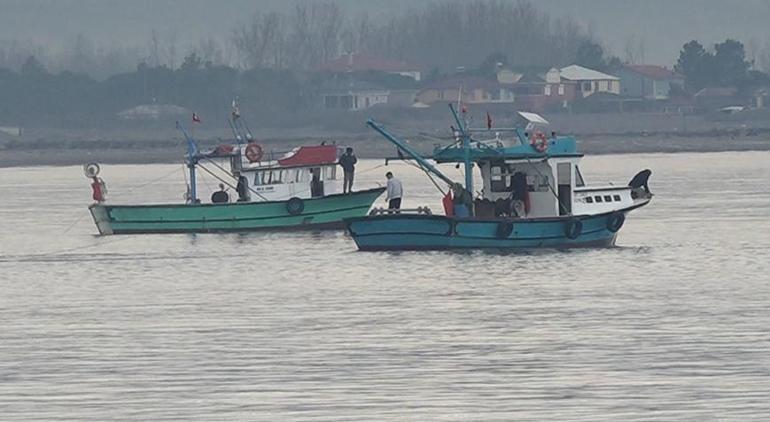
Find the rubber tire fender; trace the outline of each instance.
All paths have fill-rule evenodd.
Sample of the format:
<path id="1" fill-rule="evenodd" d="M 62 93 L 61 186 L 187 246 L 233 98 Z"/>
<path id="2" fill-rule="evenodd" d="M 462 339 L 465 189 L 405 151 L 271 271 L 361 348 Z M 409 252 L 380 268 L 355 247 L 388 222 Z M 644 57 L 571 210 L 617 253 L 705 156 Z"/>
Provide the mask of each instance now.
<path id="1" fill-rule="evenodd" d="M 513 231 L 513 223 L 508 221 L 503 221 L 498 223 L 496 229 L 496 237 L 499 239 L 505 239 L 509 237 Z"/>
<path id="2" fill-rule="evenodd" d="M 301 198 L 296 197 L 292 197 L 287 201 L 286 206 L 287 212 L 291 215 L 298 215 L 303 212 L 305 207 L 304 202 Z"/>
<path id="3" fill-rule="evenodd" d="M 625 219 L 625 215 L 621 212 L 613 212 L 608 218 L 606 227 L 610 232 L 614 233 L 618 231 L 623 226 Z"/>
<path id="4" fill-rule="evenodd" d="M 568 220 L 565 224 L 564 230 L 564 234 L 568 239 L 575 240 L 581 235 L 583 227 L 583 223 L 579 219 L 573 218 Z"/>

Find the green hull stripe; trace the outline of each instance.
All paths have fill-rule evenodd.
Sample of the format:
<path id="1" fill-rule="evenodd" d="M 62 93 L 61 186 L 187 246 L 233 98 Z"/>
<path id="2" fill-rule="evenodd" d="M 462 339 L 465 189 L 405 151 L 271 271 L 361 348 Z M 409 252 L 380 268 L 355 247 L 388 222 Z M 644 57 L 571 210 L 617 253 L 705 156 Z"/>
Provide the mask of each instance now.
<path id="1" fill-rule="evenodd" d="M 155 224 L 164 223 L 175 224 L 198 223 L 210 223 L 227 222 L 225 223 L 265 220 L 280 218 L 304 218 L 327 214 L 364 209 L 368 210 L 370 205 L 359 206 L 344 208 L 293 215 L 288 214 L 259 217 L 238 217 L 226 218 L 204 219 L 197 219 L 175 220 L 171 219 L 153 220 L 122 220 L 110 219 L 115 224 Z"/>

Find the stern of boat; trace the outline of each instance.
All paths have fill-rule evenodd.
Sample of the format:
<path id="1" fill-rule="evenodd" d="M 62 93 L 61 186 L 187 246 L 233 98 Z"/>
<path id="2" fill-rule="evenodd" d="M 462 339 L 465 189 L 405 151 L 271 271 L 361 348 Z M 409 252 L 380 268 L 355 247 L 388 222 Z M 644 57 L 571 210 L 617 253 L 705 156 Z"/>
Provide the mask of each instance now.
<path id="1" fill-rule="evenodd" d="M 95 203 L 89 206 L 89 210 L 99 231 L 99 235 L 113 235 L 112 223 L 107 209 L 103 204 Z"/>

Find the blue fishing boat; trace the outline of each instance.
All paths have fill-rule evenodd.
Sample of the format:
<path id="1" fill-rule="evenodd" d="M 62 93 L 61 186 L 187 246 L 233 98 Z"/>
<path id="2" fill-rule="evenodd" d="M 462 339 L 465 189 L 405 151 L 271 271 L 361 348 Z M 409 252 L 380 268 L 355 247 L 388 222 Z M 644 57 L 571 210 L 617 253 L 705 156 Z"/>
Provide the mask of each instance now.
<path id="1" fill-rule="evenodd" d="M 396 146 L 431 177 L 438 179 L 448 187 L 444 193 L 444 215 L 433 214 L 427 206 L 413 210 L 395 210 L 375 209 L 368 216 L 345 219 L 347 228 L 360 250 L 427 250 L 607 247 L 615 244 L 618 231 L 622 228 L 628 213 L 649 203 L 653 196 L 647 184 L 651 171 L 644 170 L 636 174 L 629 184 L 592 186 L 586 183 L 580 168 L 582 154 L 577 151 L 576 140 L 570 136 L 546 135 L 547 120 L 533 113 L 518 113 L 520 123 L 508 128 L 492 129 L 490 120 L 486 128 L 470 129 L 464 111 L 462 116 L 450 105 L 457 127 L 453 128 L 455 142 L 448 146 L 435 148 L 431 158 L 421 156 L 409 144 L 393 135 L 381 125 L 370 119 L 367 124 Z M 433 163 L 451 163 L 464 165 L 464 185 L 454 181 L 441 172 Z M 483 185 L 478 193 L 473 189 L 473 169 L 479 170 Z M 510 140 L 501 140 L 500 133 L 510 133 Z M 495 134 L 490 140 L 480 138 Z M 437 187 L 443 185 L 434 179 Z"/>

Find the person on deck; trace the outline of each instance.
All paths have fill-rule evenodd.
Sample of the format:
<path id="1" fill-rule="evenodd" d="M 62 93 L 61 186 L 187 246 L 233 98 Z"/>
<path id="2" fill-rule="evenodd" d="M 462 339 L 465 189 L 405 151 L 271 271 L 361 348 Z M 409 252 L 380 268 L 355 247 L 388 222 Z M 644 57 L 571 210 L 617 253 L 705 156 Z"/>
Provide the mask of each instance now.
<path id="1" fill-rule="evenodd" d="M 512 202 L 511 207 L 511 213 L 518 217 L 524 217 L 530 212 L 530 200 L 526 173 L 516 171 L 511 178 L 511 198 Z M 523 208 L 519 210 L 516 209 L 517 200 L 520 205 L 518 206 Z"/>
<path id="2" fill-rule="evenodd" d="M 401 206 L 401 202 L 403 194 L 403 189 L 401 181 L 394 177 L 392 172 L 386 172 L 387 184 L 387 191 L 386 202 L 388 202 L 388 208 L 391 210 L 399 210 Z"/>
<path id="3" fill-rule="evenodd" d="M 319 168 L 313 168 L 310 170 L 312 176 L 310 185 L 311 193 L 311 197 L 315 198 L 324 196 L 324 189 L 323 182 L 320 177 L 321 169 Z"/>
<path id="4" fill-rule="evenodd" d="M 338 164 L 342 167 L 344 175 L 343 182 L 343 193 L 351 193 L 353 184 L 354 177 L 355 165 L 357 163 L 357 159 L 353 152 L 353 148 L 347 147 L 344 154 L 340 158 Z"/>
<path id="5" fill-rule="evenodd" d="M 219 185 L 220 190 L 213 193 L 211 197 L 212 204 L 213 203 L 228 203 L 229 201 L 229 196 L 227 192 L 225 190 L 225 185 L 221 183 Z"/>
<path id="6" fill-rule="evenodd" d="M 455 183 L 452 187 L 454 210 L 454 215 L 458 217 L 471 217 L 471 212 L 473 200 L 472 195 L 459 183 Z"/>
<path id="7" fill-rule="evenodd" d="M 237 179 L 238 181 L 236 187 L 236 191 L 238 195 L 238 199 L 237 202 L 247 202 L 249 199 L 248 188 L 248 184 L 247 179 L 243 176 L 237 174 Z"/>

